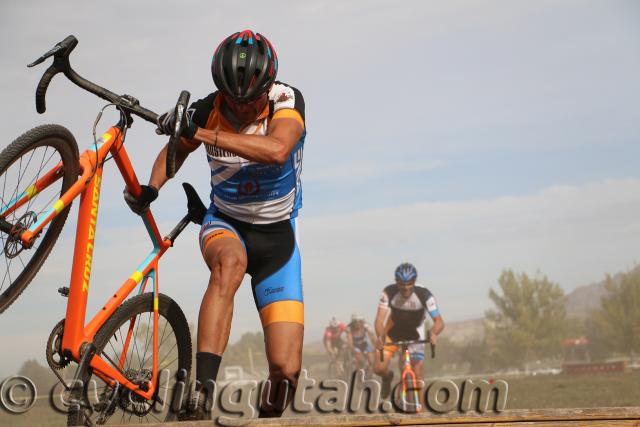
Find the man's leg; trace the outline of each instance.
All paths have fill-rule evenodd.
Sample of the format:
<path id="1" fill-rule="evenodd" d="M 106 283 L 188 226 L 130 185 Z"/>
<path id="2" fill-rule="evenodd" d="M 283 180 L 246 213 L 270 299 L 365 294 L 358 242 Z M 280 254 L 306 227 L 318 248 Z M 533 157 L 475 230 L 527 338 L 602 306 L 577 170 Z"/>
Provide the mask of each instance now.
<path id="1" fill-rule="evenodd" d="M 234 229 L 218 228 L 219 223 L 214 221 L 209 226 L 205 225 L 201 234 L 201 245 L 204 259 L 211 272 L 206 290 L 203 297 L 199 312 L 197 342 L 196 365 L 196 379 L 201 387 L 206 386 L 209 381 L 216 381 L 222 354 L 226 347 L 229 338 L 235 294 L 245 274 L 247 263 L 246 251 Z"/>
<path id="2" fill-rule="evenodd" d="M 363 363 L 365 362 L 363 353 L 358 349 L 354 349 L 353 354 L 354 356 L 356 369 L 364 369 L 365 364 Z"/>
<path id="3" fill-rule="evenodd" d="M 280 417 L 294 396 L 301 367 L 304 326 L 298 323 L 288 322 L 277 322 L 270 324 L 264 328 L 266 353 L 269 366 L 269 381 L 268 386 L 264 388 L 261 400 L 260 417 Z"/>
<path id="4" fill-rule="evenodd" d="M 396 349 L 395 347 L 385 346 L 383 352 L 383 360 L 380 360 L 380 350 L 375 350 L 375 357 L 374 372 L 382 378 L 381 396 L 383 399 L 387 399 L 391 390 L 391 383 L 394 375 L 393 371 L 389 369 L 389 363 Z"/>

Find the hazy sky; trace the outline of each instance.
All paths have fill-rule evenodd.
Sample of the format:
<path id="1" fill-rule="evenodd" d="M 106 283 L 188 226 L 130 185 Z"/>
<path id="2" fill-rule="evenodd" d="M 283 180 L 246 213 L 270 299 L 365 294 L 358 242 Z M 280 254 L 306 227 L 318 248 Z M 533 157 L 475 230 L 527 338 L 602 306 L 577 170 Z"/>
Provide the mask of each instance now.
<path id="1" fill-rule="evenodd" d="M 40 117 L 34 110 L 34 89 L 46 65 L 31 70 L 24 66 L 71 33 L 80 41 L 70 60 L 80 74 L 116 92 L 132 94 L 157 113 L 171 108 L 182 88 L 190 91 L 195 101 L 213 90 L 209 67 L 212 51 L 224 36 L 249 27 L 270 37 L 280 58 L 279 79 L 298 87 L 306 97 L 307 135 L 303 168 L 304 205 L 299 222 L 303 262 L 307 341 L 317 341 L 330 314 L 346 319 L 355 310 L 373 319 L 380 290 L 391 281 L 395 265 L 406 260 L 416 263 L 420 280 L 436 294 L 445 322 L 480 317 L 490 305 L 487 295 L 503 268 L 546 275 L 568 291 L 634 265 L 640 258 L 640 106 L 640 4 L 636 1 L 401 1 L 292 1 L 228 3 L 205 1 L 163 2 L 153 1 L 57 2 L 28 1 L 0 3 L 0 130 L 6 139 L 0 148 L 33 125 L 58 122 L 72 130 L 82 150 L 92 143 L 91 126 L 104 102 L 72 85 L 65 77 L 55 77 L 47 96 L 48 112 Z M 43 360 L 45 340 L 54 324 L 64 316 L 65 302 L 55 290 L 68 283 L 76 215 L 73 211 L 61 239 L 40 273 L 15 305 L 0 316 L 0 343 L 11 343 L 11 355 L 3 351 L 0 376 L 14 371 L 29 356 Z M 95 311 L 151 249 L 139 218 L 129 212 L 121 197 L 122 181 L 111 163 L 105 173 L 96 244 L 89 311 Z M 177 300 L 194 323 L 208 274 L 197 247 L 197 228 L 191 225 L 160 264 L 160 290 Z M 163 190 L 153 210 L 164 234 L 186 211 L 180 182 L 190 181 L 206 201 L 209 191 L 209 171 L 203 150 L 193 154 L 178 175 Z M 138 119 L 129 133 L 126 146 L 142 181 L 146 181 L 157 152 L 165 142 L 148 124 Z M 231 340 L 260 327 L 247 280 L 237 297 Z M 115 119 L 111 112 L 100 122 L 105 130 Z"/>

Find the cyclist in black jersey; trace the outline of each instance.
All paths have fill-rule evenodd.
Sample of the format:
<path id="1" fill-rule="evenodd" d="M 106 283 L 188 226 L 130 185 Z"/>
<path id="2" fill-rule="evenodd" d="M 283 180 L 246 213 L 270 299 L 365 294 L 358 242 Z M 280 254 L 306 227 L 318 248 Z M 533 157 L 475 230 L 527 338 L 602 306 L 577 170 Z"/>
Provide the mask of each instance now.
<path id="1" fill-rule="evenodd" d="M 433 321 L 433 325 L 430 331 L 431 343 L 436 344 L 438 336 L 444 328 L 444 322 L 438 308 L 435 298 L 428 289 L 416 283 L 417 271 L 413 265 L 408 263 L 402 263 L 395 271 L 395 283 L 385 287 L 381 295 L 375 322 L 377 355 L 374 369 L 375 373 L 382 377 L 382 398 L 388 398 L 394 371 L 389 370 L 389 362 L 398 347 L 385 344 L 392 341 L 421 340 L 425 339 L 424 323 L 426 319 L 425 312 L 429 314 Z M 420 385 L 423 377 L 424 353 L 424 344 L 416 344 L 409 347 L 412 366 Z M 422 408 L 424 408 L 424 393 L 420 393 Z M 380 352 L 383 352 L 383 360 L 380 359 Z"/>
<path id="2" fill-rule="evenodd" d="M 301 204 L 301 188 L 300 177 L 305 129 L 304 101 L 299 90 L 276 80 L 278 60 L 275 50 L 267 38 L 260 34 L 246 30 L 229 36 L 216 48 L 211 64 L 212 78 L 218 90 L 193 103 L 185 116 L 176 155 L 176 168 L 180 167 L 188 155 L 202 145 L 206 148 L 206 158 L 211 170 L 211 204 L 202 224 L 199 241 L 203 258 L 211 272 L 199 310 L 196 360 L 197 398 L 182 415 L 182 419 L 199 419 L 211 417 L 203 408 L 208 389 L 201 386 L 216 380 L 222 356 L 229 338 L 235 295 L 246 273 L 250 274 L 254 300 L 263 326 L 271 387 L 263 387 L 259 417 L 280 416 L 293 397 L 301 365 L 304 323 L 300 255 L 297 242 L 296 217 Z M 166 180 L 166 146 L 160 152 L 154 164 L 148 185 L 142 186 L 142 196 L 135 198 L 125 190 L 125 199 L 135 213 L 145 212 Z M 172 133 L 177 121 L 172 111 L 159 117 L 158 130 L 167 135 Z"/>

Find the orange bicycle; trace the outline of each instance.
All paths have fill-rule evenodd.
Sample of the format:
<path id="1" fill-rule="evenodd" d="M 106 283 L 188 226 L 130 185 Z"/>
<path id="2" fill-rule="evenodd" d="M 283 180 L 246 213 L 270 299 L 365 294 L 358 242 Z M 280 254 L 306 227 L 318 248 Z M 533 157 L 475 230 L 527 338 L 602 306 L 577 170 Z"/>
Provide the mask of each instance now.
<path id="1" fill-rule="evenodd" d="M 421 388 L 417 381 L 416 376 L 411 364 L 411 357 L 409 347 L 414 344 L 418 344 L 429 343 L 431 347 L 431 358 L 435 358 L 435 348 L 434 344 L 430 342 L 429 335 L 426 340 L 413 340 L 389 342 L 387 345 L 401 347 L 400 357 L 402 358 L 401 387 L 399 391 L 400 407 L 404 412 L 418 412 L 422 410 L 422 406 L 420 402 L 419 394 Z"/>
<path id="2" fill-rule="evenodd" d="M 13 303 L 34 277 L 54 245 L 68 215 L 72 201 L 78 197 L 80 201 L 70 285 L 59 290 L 68 300 L 66 317 L 55 326 L 47 344 L 47 361 L 62 383 L 58 370 L 74 362 L 78 364 L 71 386 L 65 385 L 68 391 L 68 426 L 136 422 L 158 422 L 173 416 L 165 402 L 168 386 L 162 387 L 160 375 L 164 371 L 188 380 L 191 369 L 192 347 L 188 323 L 178 304 L 159 291 L 158 262 L 189 222 L 201 223 L 206 208 L 191 186 L 183 184 L 187 197 L 188 213 L 167 236 L 162 238 L 150 209 L 141 217 L 153 245 L 151 252 L 97 313 L 85 324 L 98 211 L 104 166 L 110 159 L 114 160 L 130 192 L 137 196 L 142 191 L 124 145 L 127 131 L 133 122 L 134 115 L 155 124 L 157 115 L 141 106 L 135 98 L 126 95 L 120 96 L 81 77 L 70 66 L 69 55 L 78 43 L 75 37 L 69 36 L 29 66 L 35 66 L 53 55 L 53 63 L 42 76 L 36 92 L 36 106 L 39 113 L 45 112 L 45 95 L 51 79 L 60 72 L 78 86 L 106 100 L 120 112 L 120 120 L 99 138 L 80 156 L 74 136 L 64 127 L 56 125 L 39 126 L 23 134 L 0 153 L 0 242 L 5 272 L 0 273 L 0 313 Z M 179 124 L 169 144 L 172 149 L 167 157 L 169 174 L 175 172 L 175 145 L 178 140 Z M 176 107 L 176 116 L 182 118 L 190 95 L 183 91 Z M 137 294 L 127 299 L 137 287 Z"/>

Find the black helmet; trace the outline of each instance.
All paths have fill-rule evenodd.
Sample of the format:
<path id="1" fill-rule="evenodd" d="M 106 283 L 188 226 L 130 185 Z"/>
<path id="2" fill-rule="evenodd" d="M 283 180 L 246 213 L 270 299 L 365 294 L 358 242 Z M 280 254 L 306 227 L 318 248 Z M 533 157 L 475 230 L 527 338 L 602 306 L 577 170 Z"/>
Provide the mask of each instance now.
<path id="1" fill-rule="evenodd" d="M 211 66 L 213 80 L 218 89 L 228 96 L 237 101 L 242 102 L 252 101 L 267 91 L 275 80 L 277 72 L 278 63 L 275 50 L 267 38 L 258 33 L 254 33 L 248 29 L 231 35 L 221 42 L 214 53 Z"/>

